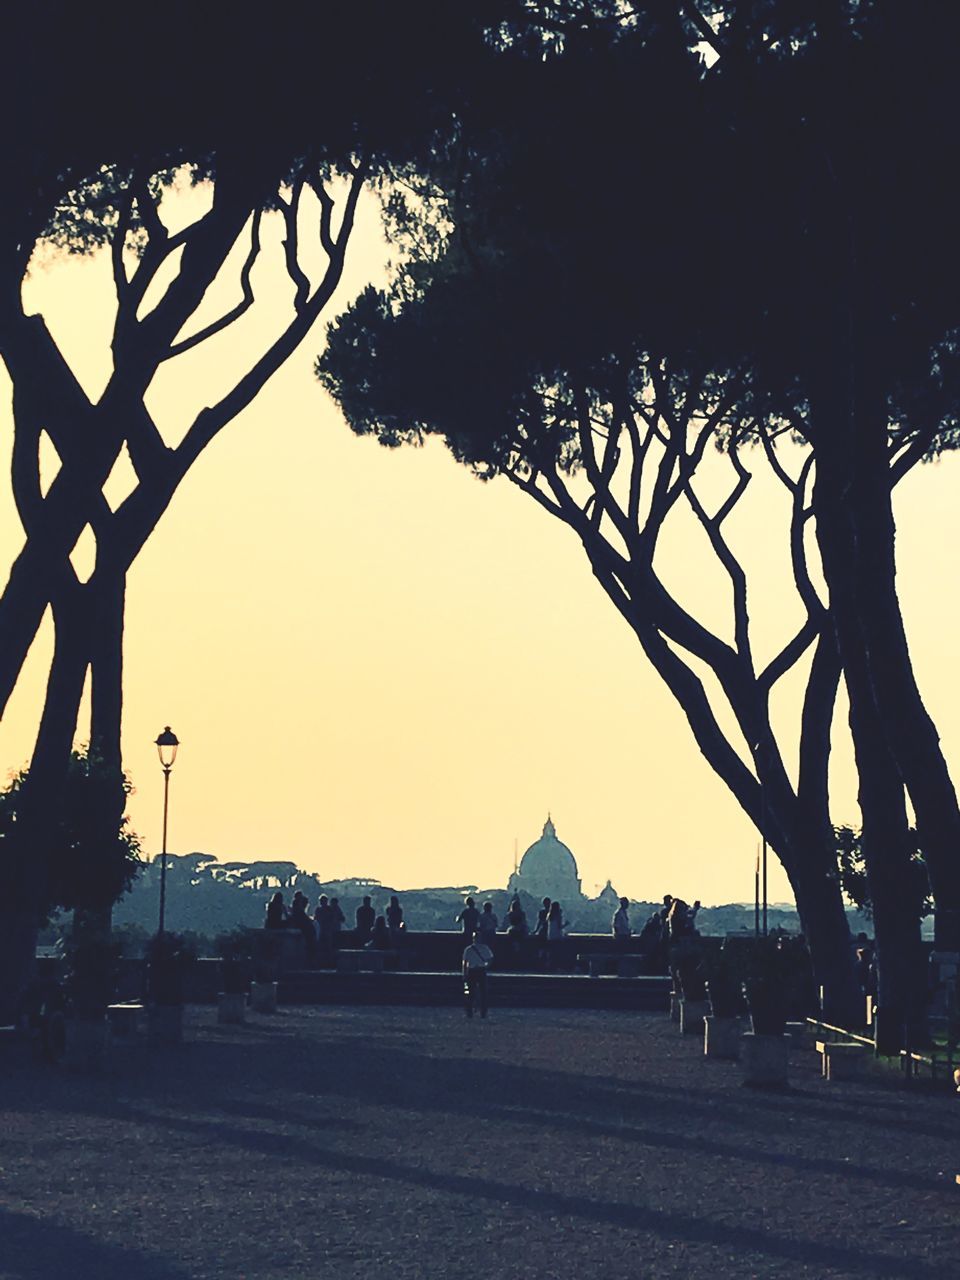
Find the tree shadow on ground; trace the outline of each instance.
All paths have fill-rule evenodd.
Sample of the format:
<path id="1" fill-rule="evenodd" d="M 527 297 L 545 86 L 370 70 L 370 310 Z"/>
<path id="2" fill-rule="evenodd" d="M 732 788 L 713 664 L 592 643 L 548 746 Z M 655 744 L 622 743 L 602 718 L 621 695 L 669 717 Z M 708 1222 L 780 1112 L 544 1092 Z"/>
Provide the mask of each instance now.
<path id="1" fill-rule="evenodd" d="M 832 1154 L 844 1148 L 834 1108 L 823 1106 L 818 1122 L 823 1131 L 823 1156 L 775 1149 L 771 1121 L 783 1119 L 784 1099 L 720 1091 L 710 1100 L 697 1096 L 689 1087 L 653 1086 L 638 1094 L 609 1087 L 613 1077 L 587 1077 L 540 1066 L 468 1057 L 437 1057 L 395 1045 L 365 1045 L 352 1038 L 329 1037 L 318 1056 L 316 1039 L 302 1039 L 285 1058 L 275 1043 L 246 1042 L 239 1056 L 237 1042 L 216 1039 L 164 1056 L 168 1067 L 158 1079 L 153 1069 L 121 1082 L 70 1079 L 68 1089 L 47 1094 L 44 1107 L 176 1126 L 178 1114 L 193 1118 L 190 1123 L 221 1115 L 318 1131 L 359 1130 L 360 1123 L 343 1114 L 313 1118 L 300 1100 L 285 1107 L 273 1100 L 281 1094 L 436 1113 L 490 1128 L 513 1124 L 529 1130 L 561 1131 L 572 1138 L 610 1138 L 652 1151 L 672 1152 L 698 1159 L 732 1159 L 769 1169 L 827 1176 L 898 1190 L 929 1192 L 938 1186 L 937 1178 L 894 1167 L 863 1164 Z M 946 1143 L 960 1126 L 947 1117 L 929 1136 Z M 856 1124 L 869 1123 L 888 1133 L 895 1127 L 888 1120 L 857 1113 L 849 1118 Z M 732 1130 L 728 1139 L 703 1133 L 706 1123 Z M 913 1121 L 912 1133 L 924 1131 Z"/>
<path id="2" fill-rule="evenodd" d="M 524 1210 L 555 1220 L 581 1220 L 633 1232 L 647 1232 L 663 1239 L 734 1251 L 745 1263 L 745 1255 L 760 1255 L 787 1263 L 795 1270 L 798 1264 L 809 1266 L 820 1276 L 833 1268 L 848 1276 L 892 1277 L 901 1280 L 908 1273 L 912 1280 L 943 1280 L 943 1268 L 901 1255 L 881 1254 L 858 1245 L 847 1246 L 780 1236 L 751 1227 L 631 1203 L 597 1199 L 580 1194 L 553 1191 L 486 1178 L 474 1172 L 464 1175 L 409 1166 L 380 1156 L 329 1150 L 307 1140 L 261 1130 L 240 1130 L 235 1125 L 194 1118 L 189 1120 L 167 1119 L 169 1125 L 192 1135 L 205 1134 L 211 1142 L 226 1143 L 275 1159 L 297 1160 L 306 1165 L 373 1180 L 391 1179 L 425 1191 L 462 1196 L 470 1202 L 482 1201 L 506 1210 Z M 149 1113 L 130 1113 L 131 1120 L 150 1120 Z"/>
<path id="3" fill-rule="evenodd" d="M 41 1218 L 0 1207 L 0 1274 L 12 1280 L 50 1280 L 54 1277 L 73 1277 L 82 1280 L 190 1280 L 188 1273 L 168 1261 L 132 1248 L 105 1243 L 47 1217 Z"/>

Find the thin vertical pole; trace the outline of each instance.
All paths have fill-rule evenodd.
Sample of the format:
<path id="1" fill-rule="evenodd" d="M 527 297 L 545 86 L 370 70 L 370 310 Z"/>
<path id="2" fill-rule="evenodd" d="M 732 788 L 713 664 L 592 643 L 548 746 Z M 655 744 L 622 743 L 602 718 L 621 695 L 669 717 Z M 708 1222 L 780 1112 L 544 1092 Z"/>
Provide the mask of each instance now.
<path id="1" fill-rule="evenodd" d="M 755 873 L 755 913 L 755 936 L 759 937 L 760 933 L 760 855 L 758 851 L 756 862 Z"/>
<path id="2" fill-rule="evenodd" d="M 160 892 L 159 921 L 158 934 L 162 938 L 165 926 L 165 888 L 167 864 L 167 842 L 169 785 L 170 769 L 164 767 L 164 797 Z"/>
<path id="3" fill-rule="evenodd" d="M 768 847 L 765 834 L 762 841 L 762 890 L 763 934 L 766 938 L 768 932 L 767 910 L 768 904 L 767 869 L 768 860 L 767 855 Z"/>

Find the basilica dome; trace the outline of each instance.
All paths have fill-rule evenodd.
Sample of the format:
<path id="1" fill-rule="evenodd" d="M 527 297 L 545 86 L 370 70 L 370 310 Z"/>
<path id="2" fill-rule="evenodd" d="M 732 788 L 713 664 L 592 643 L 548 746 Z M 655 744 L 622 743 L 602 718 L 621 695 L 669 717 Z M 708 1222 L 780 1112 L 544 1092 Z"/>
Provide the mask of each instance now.
<path id="1" fill-rule="evenodd" d="M 509 889 L 514 892 L 522 890 L 537 898 L 548 896 L 562 901 L 581 896 L 581 887 L 576 860 L 570 849 L 558 839 L 552 819 L 548 816 L 541 837 L 528 848 L 520 861 L 518 869 L 510 879 Z"/>

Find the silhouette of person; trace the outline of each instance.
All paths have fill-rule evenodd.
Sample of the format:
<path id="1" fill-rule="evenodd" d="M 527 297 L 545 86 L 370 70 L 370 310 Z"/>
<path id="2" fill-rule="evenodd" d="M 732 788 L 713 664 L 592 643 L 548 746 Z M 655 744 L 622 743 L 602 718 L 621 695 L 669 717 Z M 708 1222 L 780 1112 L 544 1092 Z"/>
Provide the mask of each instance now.
<path id="1" fill-rule="evenodd" d="M 514 896 L 509 907 L 506 921 L 509 935 L 517 934 L 522 937 L 527 935 L 528 929 L 526 915 L 518 896 Z"/>
<path id="2" fill-rule="evenodd" d="M 318 905 L 314 913 L 315 929 L 319 961 L 321 965 L 332 963 L 334 912 L 326 895 L 321 895 L 318 901 Z"/>
<path id="3" fill-rule="evenodd" d="M 465 937 L 472 938 L 477 928 L 479 920 L 479 913 L 472 897 L 467 897 L 463 909 L 456 918 L 456 922 L 460 924 Z"/>
<path id="4" fill-rule="evenodd" d="M 472 1018 L 475 1006 L 479 1007 L 480 1018 L 486 1018 L 488 1009 L 487 971 L 493 959 L 493 952 L 477 932 L 470 937 L 463 953 L 462 966 L 464 985 L 465 1009 L 467 1018 Z"/>
<path id="5" fill-rule="evenodd" d="M 330 898 L 331 918 L 331 941 L 334 951 L 339 945 L 339 936 L 342 928 L 346 922 L 346 918 L 337 897 Z"/>
<path id="6" fill-rule="evenodd" d="M 316 933 L 314 923 L 307 914 L 308 900 L 302 892 L 297 891 L 293 898 L 287 923 L 288 927 L 299 929 L 304 939 L 307 961 L 312 962 L 314 958 L 316 949 Z"/>
<path id="7" fill-rule="evenodd" d="M 368 895 L 363 897 L 361 906 L 356 909 L 355 917 L 356 921 L 356 942 L 359 947 L 365 946 L 370 939 L 376 918 L 376 913 L 371 902 L 371 897 Z"/>
<path id="8" fill-rule="evenodd" d="M 550 897 L 544 897 L 538 913 L 537 922 L 533 936 L 538 940 L 537 958 L 540 963 L 546 963 L 549 954 L 547 946 L 547 924 L 549 912 L 552 904 Z"/>
<path id="9" fill-rule="evenodd" d="M 519 962 L 529 930 L 525 913 L 520 902 L 519 897 L 515 896 L 511 902 L 506 919 L 507 933 L 514 964 Z"/>
<path id="10" fill-rule="evenodd" d="M 550 905 L 546 920 L 546 941 L 548 960 L 548 965 L 551 971 L 556 971 L 560 960 L 565 927 L 560 902 L 554 901 Z"/>
<path id="11" fill-rule="evenodd" d="M 390 935 L 392 946 L 398 946 L 404 929 L 403 910 L 396 895 L 392 895 L 385 914 L 386 921 Z"/>
<path id="12" fill-rule="evenodd" d="M 679 898 L 672 898 L 667 918 L 667 935 L 670 943 L 674 943 L 685 937 L 691 936 L 694 931 L 691 915 L 691 908 L 685 901 Z"/>
<path id="13" fill-rule="evenodd" d="M 278 929 L 286 927 L 286 910 L 282 893 L 278 891 L 273 894 L 266 907 L 264 927 L 268 929 Z"/>
<path id="14" fill-rule="evenodd" d="M 385 917 L 377 914 L 370 939 L 365 947 L 376 950 L 390 950 L 392 945 L 390 936 Z"/>
<path id="15" fill-rule="evenodd" d="M 615 943 L 618 948 L 625 949 L 629 944 L 632 932 L 628 913 L 629 903 L 627 897 L 620 897 L 619 906 L 612 920 L 612 931 Z"/>
<path id="16" fill-rule="evenodd" d="M 499 925 L 498 917 L 493 913 L 493 904 L 490 900 L 484 903 L 477 924 L 477 929 L 483 942 L 491 948 Z"/>

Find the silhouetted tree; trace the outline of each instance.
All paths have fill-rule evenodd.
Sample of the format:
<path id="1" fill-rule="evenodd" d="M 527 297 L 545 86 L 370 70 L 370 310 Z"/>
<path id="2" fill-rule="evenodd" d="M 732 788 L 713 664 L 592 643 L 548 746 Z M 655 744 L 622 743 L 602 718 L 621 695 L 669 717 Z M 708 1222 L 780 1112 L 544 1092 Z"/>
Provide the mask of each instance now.
<path id="1" fill-rule="evenodd" d="M 136 42 L 122 7 L 111 2 L 83 12 L 61 0 L 8 14 L 7 47 L 19 50 L 0 88 L 5 117 L 19 121 L 0 145 L 6 188 L 0 219 L 0 351 L 13 383 L 15 419 L 13 489 L 26 538 L 0 599 L 0 713 L 6 704 L 45 610 L 52 605 L 56 638 L 47 696 L 21 804 L 16 839 L 6 853 L 9 892 L 0 906 L 0 1021 L 13 1005 L 34 945 L 32 920 L 46 893 L 45 849 L 74 734 L 86 672 L 92 671 L 91 745 L 120 778 L 121 653 L 125 575 L 199 453 L 252 399 L 306 335 L 339 283 L 356 206 L 364 181 L 430 150 L 432 134 L 447 123 L 475 63 L 492 57 L 471 13 L 431 0 L 409 9 L 380 1 L 334 6 L 274 5 L 267 22 L 248 23 L 226 2 L 197 6 L 175 0 Z M 41 318 L 24 313 L 20 286 L 36 246 L 46 244 L 67 252 L 109 251 L 117 296 L 111 375 L 100 396 L 87 396 Z M 275 255 L 290 278 L 292 307 L 261 352 L 237 371 L 234 385 L 183 427 L 175 446 L 163 440 L 144 399 L 159 366 L 215 341 L 255 305 L 254 274 L 273 228 Z M 184 228 L 170 222 L 170 187 L 183 179 L 202 184 L 209 194 L 208 211 Z M 211 320 L 197 312 L 211 286 L 234 262 L 237 257 L 237 303 Z M 114 511 L 102 489 L 123 449 L 137 474 L 135 488 Z M 88 582 L 79 582 L 68 556 L 88 524 L 96 538 L 96 566 Z M 41 486 L 39 459 L 44 432 L 59 455 L 60 468 L 47 491 Z"/>
<path id="2" fill-rule="evenodd" d="M 353 424 L 393 444 L 439 429 L 467 463 L 518 474 L 538 499 L 578 530 L 597 575 L 625 611 L 653 628 L 645 646 L 686 708 L 700 695 L 677 659 L 678 644 L 714 668 L 752 752 L 756 778 L 715 739 L 707 706 L 699 714 L 701 748 L 784 856 L 791 796 L 764 706 L 771 682 L 818 636 L 805 712 L 799 791 L 809 765 L 812 826 L 795 844 L 824 887 L 832 860 L 825 773 L 839 649 L 850 699 L 867 864 L 879 941 L 883 1022 L 894 1041 L 915 1009 L 920 976 L 919 928 L 898 907 L 911 875 L 904 783 L 911 792 L 940 914 L 960 904 L 956 798 L 913 679 L 895 589 L 890 488 L 916 459 L 953 443 L 956 424 L 958 264 L 942 161 L 952 145 L 957 89 L 946 36 L 912 6 L 766 3 L 638 5 L 619 30 L 568 31 L 564 59 L 545 57 L 538 93 L 508 78 L 498 102 L 469 116 L 436 186 L 395 215 L 420 248 L 419 259 L 389 298 L 362 298 L 321 367 Z M 640 461 L 658 434 L 677 469 L 655 484 L 652 510 L 687 490 L 697 456 L 688 427 L 695 420 L 722 430 L 740 480 L 718 512 L 695 512 L 730 576 L 735 606 L 734 649 L 751 674 L 745 582 L 721 528 L 746 477 L 738 448 L 752 434 L 788 485 L 771 443 L 787 432 L 807 440 L 816 458 L 812 503 L 831 611 L 798 579 L 808 619 L 747 695 L 735 691 L 736 662 L 684 620 L 651 573 L 660 520 L 639 523 Z M 582 466 L 589 485 L 571 498 L 561 473 Z M 793 544 L 810 514 L 806 473 L 801 486 Z M 625 449 L 632 451 L 634 486 L 613 480 Z M 702 65 L 694 39 L 713 45 L 713 66 Z M 602 522 L 613 530 L 613 550 L 598 537 Z M 418 224 L 431 219 L 441 235 L 427 238 Z M 660 425 L 643 434 L 644 409 Z M 828 915 L 839 909 L 835 882 Z"/>
<path id="3" fill-rule="evenodd" d="M 97 912 L 109 907 L 130 889 L 140 869 L 140 840 L 130 827 L 126 816 L 115 822 L 114 772 L 88 751 L 72 751 L 63 793 L 51 831 L 51 842 L 45 853 L 49 871 L 44 902 L 38 903 L 37 926 L 58 911 Z M 5 867 L 4 844 L 15 837 L 28 772 L 20 771 L 0 794 L 0 867 Z M 128 779 L 123 780 L 124 798 L 133 790 Z"/>

